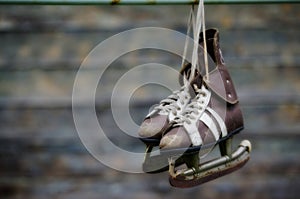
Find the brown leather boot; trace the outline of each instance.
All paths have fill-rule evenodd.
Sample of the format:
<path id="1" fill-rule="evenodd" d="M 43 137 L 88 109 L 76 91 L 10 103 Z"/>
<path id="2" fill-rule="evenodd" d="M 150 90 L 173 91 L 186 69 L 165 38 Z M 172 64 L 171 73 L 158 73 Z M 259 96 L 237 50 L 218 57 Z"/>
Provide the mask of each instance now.
<path id="1" fill-rule="evenodd" d="M 209 80 L 205 75 L 203 79 L 199 73 L 198 75 L 191 84 L 194 89 L 196 97 L 192 100 L 179 117 L 177 117 L 173 120 L 174 124 L 164 134 L 160 142 L 161 151 L 172 151 L 172 150 L 189 152 L 198 151 L 202 148 L 210 149 L 218 143 L 229 138 L 243 129 L 243 119 L 235 89 L 232 80 L 226 67 L 223 59 L 219 44 L 219 32 L 215 29 L 210 29 L 206 31 L 207 45 L 207 50 L 209 55 L 215 63 L 215 68 L 209 74 Z M 203 35 L 201 32 L 199 44 L 203 43 Z M 204 155 L 209 152 L 209 150 L 205 150 L 201 153 L 202 149 L 199 154 Z"/>

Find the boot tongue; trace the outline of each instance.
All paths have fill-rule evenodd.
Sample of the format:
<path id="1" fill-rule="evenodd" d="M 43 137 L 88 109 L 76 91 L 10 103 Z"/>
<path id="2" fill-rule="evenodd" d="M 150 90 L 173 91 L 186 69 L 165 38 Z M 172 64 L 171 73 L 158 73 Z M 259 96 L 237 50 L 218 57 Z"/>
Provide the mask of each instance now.
<path id="1" fill-rule="evenodd" d="M 201 88 L 204 82 L 203 83 L 203 78 L 201 74 L 199 73 L 197 73 L 195 77 L 191 82 L 190 84 L 190 88 L 189 91 L 190 95 L 194 97 L 194 96 L 198 94 L 196 92 L 195 89 L 195 85 L 197 88 Z"/>
<path id="2" fill-rule="evenodd" d="M 192 64 L 188 63 L 186 64 L 181 68 L 179 76 L 179 83 L 182 87 L 184 84 L 184 78 L 189 79 L 190 74 L 191 70 L 191 65 Z"/>

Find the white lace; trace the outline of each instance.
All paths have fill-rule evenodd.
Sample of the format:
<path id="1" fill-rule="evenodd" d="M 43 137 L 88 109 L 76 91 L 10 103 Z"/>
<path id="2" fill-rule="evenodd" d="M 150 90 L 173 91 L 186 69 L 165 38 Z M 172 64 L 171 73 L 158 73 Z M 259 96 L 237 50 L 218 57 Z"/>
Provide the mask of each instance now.
<path id="1" fill-rule="evenodd" d="M 204 53 L 204 59 L 206 74 L 207 79 L 208 77 L 208 70 L 207 49 L 206 40 L 205 27 L 204 0 L 200 0 L 199 3 L 197 12 L 196 21 L 195 20 L 194 11 L 194 7 L 192 6 L 190 13 L 188 24 L 187 35 L 188 38 L 192 25 L 194 41 L 192 58 L 192 62 L 191 73 L 189 79 L 191 82 L 194 77 L 197 69 L 199 70 L 198 56 L 199 40 L 201 29 L 203 29 Z M 186 106 L 184 111 L 182 111 L 180 115 L 178 115 L 174 118 L 175 126 L 180 126 L 185 122 L 189 124 L 193 120 L 197 119 L 195 115 L 199 115 L 199 110 L 202 111 L 207 107 L 203 107 L 204 102 L 201 98 L 207 94 L 200 89 L 202 88 L 195 87 L 195 93 L 197 94 L 195 98 Z M 188 40 L 186 40 L 183 56 L 182 65 L 186 57 L 186 53 L 188 44 Z"/>
<path id="2" fill-rule="evenodd" d="M 158 114 L 165 115 L 169 115 L 169 113 L 172 113 L 174 117 L 179 116 L 180 116 L 182 111 L 184 111 L 185 106 L 189 103 L 187 102 L 190 101 L 190 97 L 188 89 L 189 85 L 189 80 L 188 82 L 185 75 L 183 76 L 184 84 L 180 90 L 175 91 L 165 99 L 161 100 L 159 104 L 155 107 L 153 112 L 158 112 Z M 185 64 L 184 63 L 186 58 L 188 45 L 188 39 L 191 31 L 193 28 L 193 36 L 195 37 L 196 33 L 195 32 L 195 22 L 194 17 L 195 19 L 194 12 L 194 6 L 192 5 L 189 18 L 188 21 L 188 28 L 187 30 L 185 43 L 184 50 L 182 58 L 182 68 Z"/>
<path id="3" fill-rule="evenodd" d="M 207 50 L 205 26 L 205 21 L 204 4 L 204 0 L 199 0 L 198 10 L 197 11 L 196 21 L 197 22 L 193 23 L 194 35 L 194 44 L 193 48 L 191 73 L 190 80 L 193 78 L 196 70 L 198 68 L 199 72 L 200 67 L 198 61 L 199 37 L 200 37 L 201 28 L 202 28 L 203 34 L 203 40 L 204 60 L 206 75 L 207 80 L 208 82 L 209 78 L 208 59 Z"/>
<path id="4" fill-rule="evenodd" d="M 160 102 L 158 106 L 154 107 L 155 112 L 159 111 L 158 114 L 165 115 L 169 115 L 170 112 L 175 116 L 174 120 L 176 124 L 174 125 L 181 125 L 185 122 L 189 123 L 197 118 L 194 116 L 199 114 L 199 110 L 204 110 L 204 109 L 201 97 L 207 94 L 200 89 L 202 88 L 195 87 L 196 97 L 189 104 L 186 102 L 190 100 L 189 90 L 188 92 L 189 81 L 185 81 L 184 86 L 179 90 L 175 91 L 165 99 Z M 207 58 L 205 29 L 204 8 L 204 0 L 199 0 L 199 6 L 197 11 L 196 22 L 195 20 L 194 11 L 194 7 L 192 6 L 189 18 L 186 41 L 185 43 L 182 64 L 183 66 L 185 60 L 187 51 L 188 43 L 188 37 L 190 34 L 191 29 L 193 29 L 194 45 L 192 59 L 192 65 L 191 72 L 189 80 L 191 81 L 194 77 L 198 64 L 198 53 L 199 39 L 201 28 L 203 28 L 204 52 L 204 59 L 206 72 L 208 78 L 208 67 Z"/>
<path id="5" fill-rule="evenodd" d="M 159 111 L 159 114 L 166 115 L 168 115 L 171 111 L 173 114 L 174 115 L 180 115 L 176 112 L 180 112 L 182 111 L 184 107 L 183 107 L 190 98 L 189 93 L 186 87 L 184 86 L 179 90 L 175 91 L 165 99 L 161 100 L 158 106 L 155 107 L 154 110 Z M 179 101 L 179 104 L 176 102 Z"/>
<path id="6" fill-rule="evenodd" d="M 175 122 L 174 126 L 182 126 L 185 122 L 188 124 L 192 123 L 191 122 L 191 120 L 197 120 L 196 116 L 199 115 L 199 111 L 201 111 L 205 110 L 206 107 L 204 107 L 204 102 L 201 98 L 206 97 L 206 93 L 201 89 L 200 89 L 196 86 L 194 87 L 195 91 L 197 94 L 195 98 L 187 105 L 182 113 L 176 117 L 175 116 L 174 122 Z"/>
<path id="7" fill-rule="evenodd" d="M 194 11 L 194 5 L 192 5 L 190 12 L 189 18 L 188 21 L 188 26 L 186 34 L 186 38 L 185 42 L 184 51 L 182 57 L 182 61 L 181 66 L 183 67 L 185 64 L 186 59 L 187 55 L 187 51 L 189 44 L 189 40 L 191 32 L 192 29 L 193 31 L 193 35 L 192 35 L 194 39 L 196 37 L 195 26 L 196 28 L 195 22 L 196 24 L 195 20 Z"/>
<path id="8" fill-rule="evenodd" d="M 163 115 L 169 115 L 169 113 L 173 113 L 173 117 L 180 116 L 182 112 L 187 104 L 187 99 L 189 102 L 190 98 L 189 91 L 188 92 L 189 82 L 186 77 L 185 75 L 183 76 L 184 84 L 180 90 L 175 91 L 165 99 L 161 100 L 159 104 L 160 105 L 155 106 L 153 110 L 147 116 L 151 116 L 153 112 L 158 112 L 158 114 Z M 182 58 L 182 68 L 185 64 L 184 63 L 186 59 L 189 37 L 191 31 L 193 28 L 193 37 L 197 36 L 196 35 L 195 30 L 195 22 L 194 17 L 195 19 L 194 12 L 194 6 L 192 5 L 189 18 L 188 21 L 188 28 L 187 30 L 185 43 L 184 50 Z M 179 101 L 179 103 L 176 102 Z"/>

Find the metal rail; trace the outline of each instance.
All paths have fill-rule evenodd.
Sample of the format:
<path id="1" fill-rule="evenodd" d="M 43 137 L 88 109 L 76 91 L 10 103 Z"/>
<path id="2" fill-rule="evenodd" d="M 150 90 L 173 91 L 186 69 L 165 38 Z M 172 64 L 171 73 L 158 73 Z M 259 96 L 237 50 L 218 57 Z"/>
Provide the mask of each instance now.
<path id="1" fill-rule="evenodd" d="M 0 4 L 11 5 L 19 4 L 24 5 L 149 5 L 156 4 L 154 5 L 179 4 L 189 4 L 198 3 L 198 0 L 0 0 Z M 300 3 L 300 0 L 205 0 L 205 4 L 271 4 L 292 3 Z"/>

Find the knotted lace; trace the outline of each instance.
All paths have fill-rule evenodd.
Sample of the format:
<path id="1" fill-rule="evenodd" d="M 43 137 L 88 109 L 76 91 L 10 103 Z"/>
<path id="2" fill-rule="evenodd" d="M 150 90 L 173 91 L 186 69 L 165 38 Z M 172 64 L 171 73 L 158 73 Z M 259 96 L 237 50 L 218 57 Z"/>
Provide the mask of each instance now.
<path id="1" fill-rule="evenodd" d="M 179 115 L 174 118 L 174 126 L 182 126 L 185 122 L 190 125 L 192 120 L 197 120 L 196 116 L 199 115 L 199 111 L 201 111 L 205 109 L 204 105 L 204 101 L 201 99 L 204 97 L 206 97 L 206 93 L 202 90 L 196 86 L 194 86 L 195 93 L 197 94 L 195 98 L 186 106 L 184 111 Z"/>
<path id="2" fill-rule="evenodd" d="M 180 90 L 175 91 L 165 99 L 161 100 L 158 106 L 155 107 L 154 110 L 160 111 L 161 114 L 167 114 L 171 112 L 175 115 L 177 115 L 177 111 L 182 111 L 183 107 L 180 107 L 180 105 L 183 106 L 188 99 L 189 101 L 189 93 L 186 87 L 184 86 L 182 86 Z M 179 101 L 179 104 L 176 102 Z"/>

